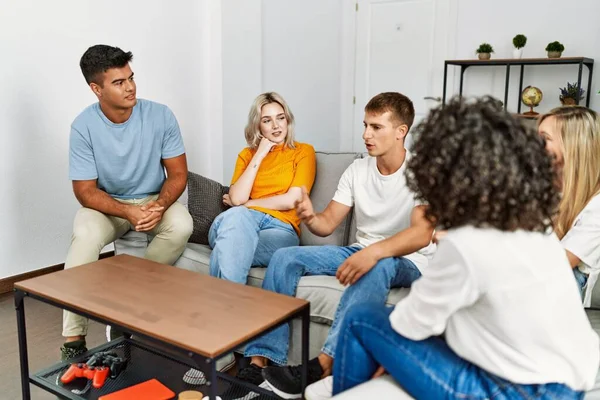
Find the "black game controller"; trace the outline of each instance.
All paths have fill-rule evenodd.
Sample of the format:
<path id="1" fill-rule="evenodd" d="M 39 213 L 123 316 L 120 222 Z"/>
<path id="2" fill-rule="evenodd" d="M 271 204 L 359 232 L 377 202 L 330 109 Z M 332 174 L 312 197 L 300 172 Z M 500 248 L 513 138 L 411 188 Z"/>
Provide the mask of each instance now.
<path id="1" fill-rule="evenodd" d="M 97 367 L 104 366 L 110 368 L 110 377 L 113 379 L 117 377 L 120 373 L 122 371 L 126 368 L 127 360 L 123 358 L 118 356 L 114 351 L 109 351 L 105 352 L 98 352 L 93 355 L 86 363 L 89 367 Z"/>

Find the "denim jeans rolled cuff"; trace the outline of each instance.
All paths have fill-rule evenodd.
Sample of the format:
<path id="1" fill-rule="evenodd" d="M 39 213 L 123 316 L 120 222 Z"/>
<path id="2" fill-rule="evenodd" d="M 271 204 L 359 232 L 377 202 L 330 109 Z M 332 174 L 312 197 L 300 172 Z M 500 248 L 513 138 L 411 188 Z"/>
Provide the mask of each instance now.
<path id="1" fill-rule="evenodd" d="M 333 350 L 326 346 L 324 346 L 321 350 L 322 353 L 327 355 L 328 356 L 332 358 L 335 358 L 335 352 Z"/>
<path id="2" fill-rule="evenodd" d="M 262 350 L 259 348 L 255 350 L 250 348 L 250 346 L 244 351 L 244 357 L 263 357 L 278 365 L 287 365 L 287 356 L 282 358 L 274 355 L 270 352 L 266 350 Z"/>
<path id="3" fill-rule="evenodd" d="M 573 269 L 573 273 L 578 286 L 579 291 L 582 298 L 583 299 L 586 286 L 589 276 L 589 275 L 584 273 L 579 270 L 580 269 L 576 267 Z"/>

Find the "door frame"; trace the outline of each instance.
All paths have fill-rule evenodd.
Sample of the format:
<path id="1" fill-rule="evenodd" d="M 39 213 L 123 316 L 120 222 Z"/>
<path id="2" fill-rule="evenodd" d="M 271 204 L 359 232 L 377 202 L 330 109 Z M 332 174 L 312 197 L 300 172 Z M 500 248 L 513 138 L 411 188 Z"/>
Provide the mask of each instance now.
<path id="1" fill-rule="evenodd" d="M 362 134 L 363 126 L 357 122 L 362 119 L 362 109 L 368 100 L 367 88 L 368 64 L 359 52 L 367 52 L 369 48 L 369 35 L 360 38 L 358 34 L 359 24 L 368 24 L 371 10 L 371 4 L 424 1 L 426 0 L 356 0 L 343 7 L 341 42 L 340 105 L 340 151 L 348 151 L 365 152 L 357 137 Z M 455 58 L 459 0 L 428 0 L 434 2 L 433 7 L 435 15 L 431 47 L 431 60 L 430 80 L 432 83 L 432 92 L 428 96 L 442 96 L 444 60 Z M 456 84 L 457 75 L 455 71 L 450 72 L 448 82 L 448 92 L 452 93 Z M 432 108 L 438 104 L 432 103 Z"/>

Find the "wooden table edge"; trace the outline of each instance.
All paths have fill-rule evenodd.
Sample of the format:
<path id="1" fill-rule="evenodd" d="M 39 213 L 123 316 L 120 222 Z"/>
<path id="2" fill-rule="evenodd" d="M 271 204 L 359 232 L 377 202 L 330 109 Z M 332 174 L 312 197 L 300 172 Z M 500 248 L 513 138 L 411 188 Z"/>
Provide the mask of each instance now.
<path id="1" fill-rule="evenodd" d="M 165 339 L 167 338 L 158 337 L 154 334 L 139 329 L 126 324 L 122 324 L 107 317 L 99 315 L 70 304 L 68 304 L 53 297 L 41 294 L 33 290 L 28 289 L 21 285 L 22 282 L 26 282 L 30 279 L 14 283 L 15 289 L 25 293 L 27 296 L 32 295 L 40 299 L 48 300 L 55 304 L 50 304 L 58 307 L 65 306 L 89 315 L 91 319 L 97 318 L 123 327 L 130 330 L 134 333 L 138 333 L 152 339 L 169 344 L 183 350 L 195 353 L 204 357 L 213 359 L 224 355 L 232 351 L 244 342 L 260 337 L 262 332 L 268 331 L 272 328 L 282 324 L 282 322 L 288 319 L 295 314 L 299 314 L 307 308 L 310 310 L 310 302 L 304 299 L 295 298 L 305 303 L 300 307 L 287 313 L 258 332 L 253 332 L 241 339 L 235 341 L 231 344 L 214 352 L 208 352 L 186 346 L 176 341 Z"/>

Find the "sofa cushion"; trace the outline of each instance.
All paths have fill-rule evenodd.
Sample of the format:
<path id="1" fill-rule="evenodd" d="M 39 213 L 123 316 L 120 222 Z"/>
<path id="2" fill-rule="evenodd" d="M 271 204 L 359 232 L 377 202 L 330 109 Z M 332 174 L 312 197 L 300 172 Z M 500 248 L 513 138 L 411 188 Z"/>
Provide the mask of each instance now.
<path id="1" fill-rule="evenodd" d="M 337 188 L 339 180 L 346 168 L 356 159 L 362 157 L 362 154 L 352 153 L 334 153 L 316 152 L 317 170 L 315 181 L 310 197 L 316 212 L 323 211 L 332 199 Z M 350 213 L 346 219 L 340 224 L 332 234 L 327 237 L 322 238 L 311 233 L 306 227 L 302 227 L 300 242 L 301 245 L 337 245 L 342 246 L 348 244 L 348 237 L 351 236 L 350 242 L 354 241 L 355 234 L 350 232 L 352 213 Z"/>
<path id="2" fill-rule="evenodd" d="M 209 275 L 209 263 L 211 250 L 209 246 L 195 243 L 188 243 L 182 254 L 175 264 L 175 266 L 181 268 Z"/>
<path id="3" fill-rule="evenodd" d="M 193 220 L 193 232 L 189 240 L 190 243 L 208 244 L 208 233 L 213 220 L 222 212 L 228 208 L 222 201 L 223 195 L 228 192 L 228 187 L 224 186 L 217 182 L 192 172 L 188 172 L 188 208 Z"/>
<path id="4" fill-rule="evenodd" d="M 600 335 L 600 310 L 597 309 L 593 310 L 585 310 L 591 325 L 595 332 Z M 600 400 L 600 371 L 596 377 L 594 386 L 591 390 L 587 392 L 585 396 L 585 400 Z"/>
<path id="5" fill-rule="evenodd" d="M 356 400 L 373 399 L 375 398 L 379 400 L 409 400 L 413 398 L 402 389 L 390 375 L 385 375 L 376 379 L 368 381 L 336 396 L 332 399 L 339 400 Z"/>
<path id="6" fill-rule="evenodd" d="M 597 271 L 593 271 L 589 276 L 586 286 L 584 300 L 584 306 L 593 308 L 600 309 L 600 284 L 598 284 L 599 273 Z"/>

